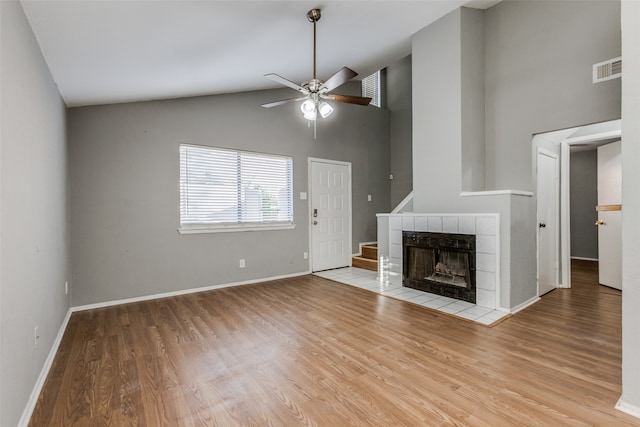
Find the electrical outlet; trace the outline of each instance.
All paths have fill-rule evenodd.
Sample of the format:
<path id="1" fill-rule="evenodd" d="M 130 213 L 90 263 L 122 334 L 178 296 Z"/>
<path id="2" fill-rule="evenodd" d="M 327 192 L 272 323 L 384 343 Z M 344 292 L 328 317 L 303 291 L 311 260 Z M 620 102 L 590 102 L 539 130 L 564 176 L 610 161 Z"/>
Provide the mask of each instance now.
<path id="1" fill-rule="evenodd" d="M 239 268 L 245 268 L 245 259 L 240 259 L 239 262 Z"/>
<path id="2" fill-rule="evenodd" d="M 304 259 L 308 259 L 308 252 L 303 252 L 303 257 Z"/>
<path id="3" fill-rule="evenodd" d="M 37 326 L 35 326 L 34 331 L 34 349 L 37 348 L 39 339 L 40 338 L 39 333 L 39 327 Z"/>
<path id="4" fill-rule="evenodd" d="M 67 281 L 65 281 L 65 295 L 68 295 L 69 287 L 69 282 Z"/>
<path id="5" fill-rule="evenodd" d="M 371 195 L 367 195 L 369 196 L 367 197 L 369 202 L 373 201 L 372 200 L 372 196 Z"/>

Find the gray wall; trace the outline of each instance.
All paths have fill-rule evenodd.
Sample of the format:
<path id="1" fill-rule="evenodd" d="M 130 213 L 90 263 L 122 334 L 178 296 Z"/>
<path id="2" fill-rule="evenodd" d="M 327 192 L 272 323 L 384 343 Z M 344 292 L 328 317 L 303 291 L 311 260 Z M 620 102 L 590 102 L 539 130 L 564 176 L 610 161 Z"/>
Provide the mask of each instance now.
<path id="1" fill-rule="evenodd" d="M 445 208 L 450 199 L 461 191 L 461 66 L 461 9 L 457 9 L 415 34 L 412 41 L 413 111 L 413 172 L 414 208 L 416 212 L 431 212 L 441 206 Z"/>
<path id="2" fill-rule="evenodd" d="M 261 103 L 293 96 L 290 89 L 275 90 L 171 100 L 77 108 L 69 109 L 72 244 L 71 249 L 71 266 L 74 285 L 73 304 L 78 305 L 304 272 L 309 270 L 308 260 L 303 259 L 303 252 L 309 251 L 308 204 L 299 198 L 299 193 L 308 191 L 308 156 L 352 162 L 353 226 L 353 250 L 357 252 L 358 242 L 376 241 L 376 212 L 389 212 L 389 113 L 382 108 L 335 104 L 336 110 L 329 119 L 318 121 L 317 140 L 313 140 L 313 131 L 302 118 L 297 102 L 265 110 Z M 288 155 L 292 156 L 294 164 L 294 230 L 266 231 L 181 235 L 176 231 L 179 225 L 178 146 L 180 142 Z M 359 91 L 359 83 L 355 82 L 337 92 Z M 246 269 L 237 268 L 240 258 L 246 259 Z M 372 202 L 366 200 L 370 193 Z"/>
<path id="3" fill-rule="evenodd" d="M 391 146 L 390 155 L 390 172 L 394 177 L 391 183 L 391 209 L 395 208 L 413 189 L 412 150 L 412 91 L 411 56 L 409 55 L 386 68 L 386 106 L 390 113 L 390 142 Z"/>
<path id="4" fill-rule="evenodd" d="M 595 208 L 597 204 L 597 150 L 593 149 L 586 151 L 578 151 L 570 153 L 570 213 L 571 257 L 598 259 L 598 242 L 597 227 L 594 225 L 598 218 Z"/>
<path id="5" fill-rule="evenodd" d="M 67 278 L 68 243 L 65 109 L 20 4 L 16 1 L 0 1 L 1 29 L 1 175 L 0 225 L 1 229 L 0 272 L 1 377 L 0 426 L 16 426 L 29 398 L 69 306 L 64 290 L 64 283 Z M 40 337 L 38 347 L 34 348 L 34 327 L 39 325 Z"/>
<path id="6" fill-rule="evenodd" d="M 533 134 L 620 118 L 620 78 L 598 84 L 592 85 L 592 64 L 620 56 L 620 3 L 615 1 L 504 1 L 486 11 L 486 189 L 505 189 L 534 190 L 535 186 L 530 169 L 532 162 L 531 138 Z"/>
<path id="7" fill-rule="evenodd" d="M 485 47 L 484 10 L 464 9 L 460 17 L 462 30 L 460 34 L 461 38 L 460 54 L 462 59 L 462 67 L 460 71 L 461 87 L 461 106 L 462 138 L 461 157 L 462 191 L 481 191 L 485 189 L 485 84 Z"/>
<path id="8" fill-rule="evenodd" d="M 622 221 L 622 244 L 623 248 L 622 261 L 623 270 L 622 331 L 622 395 L 619 403 L 634 412 L 636 416 L 640 416 L 640 341 L 640 309 L 640 262 L 640 238 L 640 193 L 637 188 L 640 177 L 640 102 L 640 57 L 638 53 L 640 49 L 640 2 L 624 1 L 622 5 L 622 40 L 625 72 L 623 81 L 622 110 L 622 180 L 623 184 L 622 193 L 623 216 Z"/>
<path id="9" fill-rule="evenodd" d="M 464 198 L 458 196 L 462 190 L 462 167 L 463 127 L 471 128 L 477 115 L 470 110 L 463 116 L 462 112 L 463 92 L 463 69 L 462 44 L 472 41 L 466 31 L 475 32 L 476 26 L 469 28 L 462 27 L 463 15 L 478 19 L 478 11 L 462 8 L 452 12 L 414 35 L 412 42 L 413 86 L 413 163 L 414 211 L 426 213 L 500 213 L 500 281 L 501 285 L 500 307 L 510 308 L 532 297 L 535 292 L 535 268 L 532 273 L 528 265 L 520 265 L 515 271 L 524 276 L 530 273 L 533 278 L 515 284 L 511 277 L 511 207 L 522 210 L 522 204 L 528 204 L 531 200 L 512 200 L 507 196 L 491 196 Z M 525 249 L 529 250 L 528 242 L 524 240 Z"/>
<path id="10" fill-rule="evenodd" d="M 619 2 L 565 2 L 505 1 L 483 12 L 485 64 L 484 97 L 485 143 L 485 190 L 509 189 L 534 190 L 535 177 L 532 167 L 532 134 L 540 132 L 618 118 L 620 114 L 620 80 L 614 80 L 596 85 L 591 84 L 591 64 L 620 55 Z M 468 188 L 483 189 L 462 179 L 467 176 L 467 165 L 474 165 L 472 156 L 463 157 L 464 150 L 478 147 L 482 142 L 468 140 L 474 134 L 467 129 L 482 128 L 476 124 L 482 108 L 467 101 L 480 95 L 482 82 L 475 81 L 464 71 L 466 67 L 477 68 L 477 41 L 472 34 L 480 34 L 477 12 L 463 8 L 449 14 L 414 35 L 412 52 L 413 70 L 413 133 L 414 207 L 416 212 L 497 212 L 501 214 L 501 281 L 509 284 L 510 295 L 502 294 L 502 305 L 513 307 L 536 296 L 535 198 L 489 196 L 460 199 L 459 192 Z M 469 20 L 476 22 L 473 27 L 465 23 Z"/>

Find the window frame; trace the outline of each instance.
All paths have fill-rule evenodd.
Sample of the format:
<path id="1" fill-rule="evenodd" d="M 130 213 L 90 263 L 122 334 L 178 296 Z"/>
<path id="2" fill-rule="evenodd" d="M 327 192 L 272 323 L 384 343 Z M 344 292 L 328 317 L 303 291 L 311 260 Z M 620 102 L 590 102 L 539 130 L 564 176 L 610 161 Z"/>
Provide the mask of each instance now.
<path id="1" fill-rule="evenodd" d="M 178 231 L 181 234 L 217 233 L 224 232 L 253 231 L 282 230 L 295 229 L 295 221 L 293 193 L 294 184 L 293 183 L 293 157 L 289 156 L 269 153 L 264 153 L 253 151 L 184 143 L 179 143 L 178 148 L 179 153 L 178 158 L 178 220 L 179 224 Z M 289 164 L 288 168 L 290 175 L 289 182 L 291 214 L 291 220 L 279 221 L 273 221 L 221 222 L 183 223 L 183 192 L 182 188 L 183 170 L 183 147 L 201 149 L 207 149 L 218 152 L 229 152 L 237 155 L 246 154 L 250 155 L 275 158 L 288 160 Z M 242 182 L 235 182 L 239 192 L 241 190 Z"/>

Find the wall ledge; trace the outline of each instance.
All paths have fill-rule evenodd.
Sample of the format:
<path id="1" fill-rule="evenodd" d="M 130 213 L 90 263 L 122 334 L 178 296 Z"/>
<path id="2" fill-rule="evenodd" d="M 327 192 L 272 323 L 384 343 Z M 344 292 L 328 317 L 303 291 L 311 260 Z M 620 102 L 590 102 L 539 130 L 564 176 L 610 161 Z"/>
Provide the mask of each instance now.
<path id="1" fill-rule="evenodd" d="M 486 196 L 504 195 L 519 196 L 531 197 L 535 194 L 531 191 L 515 190 L 493 190 L 491 191 L 486 191 L 464 192 L 460 192 L 460 197 L 465 197 Z"/>
<path id="2" fill-rule="evenodd" d="M 427 213 L 407 212 L 402 213 L 377 213 L 375 217 L 447 217 L 445 216 L 452 217 L 452 216 L 459 217 L 468 217 L 472 216 L 477 217 L 490 217 L 492 216 L 499 217 L 500 213 L 480 213 L 482 212 L 474 213 Z"/>

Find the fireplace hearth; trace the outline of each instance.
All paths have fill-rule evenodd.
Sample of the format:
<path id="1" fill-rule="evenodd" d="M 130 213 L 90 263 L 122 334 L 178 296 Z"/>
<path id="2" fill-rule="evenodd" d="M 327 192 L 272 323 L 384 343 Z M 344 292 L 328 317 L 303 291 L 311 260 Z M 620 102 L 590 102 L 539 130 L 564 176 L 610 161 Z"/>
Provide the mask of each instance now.
<path id="1" fill-rule="evenodd" d="M 403 231 L 403 286 L 474 303 L 476 302 L 475 253 L 475 235 L 423 232 Z"/>

